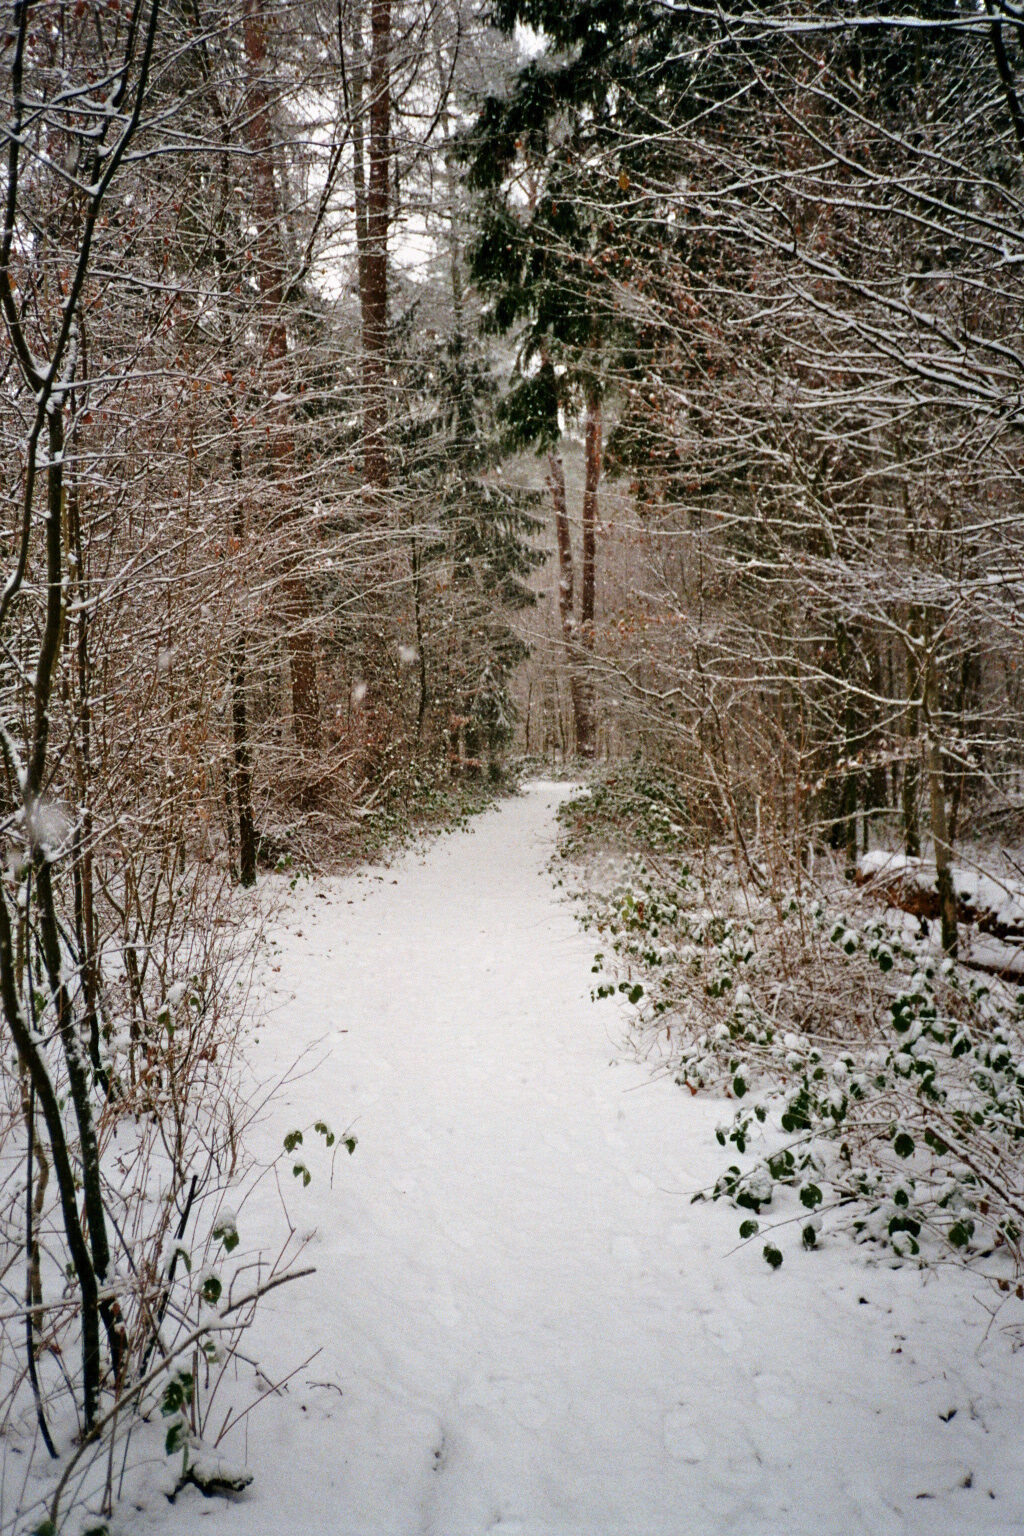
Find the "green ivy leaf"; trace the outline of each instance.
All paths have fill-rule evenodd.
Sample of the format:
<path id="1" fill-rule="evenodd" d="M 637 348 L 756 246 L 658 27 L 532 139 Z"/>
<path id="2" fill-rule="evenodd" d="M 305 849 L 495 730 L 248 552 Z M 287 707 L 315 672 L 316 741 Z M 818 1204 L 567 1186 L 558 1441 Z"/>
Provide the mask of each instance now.
<path id="1" fill-rule="evenodd" d="M 773 1270 L 777 1270 L 783 1263 L 783 1255 L 779 1249 L 773 1244 L 767 1243 L 763 1250 L 763 1256 L 765 1260 Z"/>
<path id="2" fill-rule="evenodd" d="M 920 1222 L 909 1216 L 895 1216 L 889 1221 L 888 1230 L 890 1238 L 898 1232 L 904 1232 L 915 1238 L 920 1235 Z"/>
<path id="3" fill-rule="evenodd" d="M 913 1139 L 906 1131 L 900 1131 L 893 1137 L 893 1148 L 897 1155 L 903 1158 L 908 1158 L 915 1151 L 915 1144 Z"/>
<path id="4" fill-rule="evenodd" d="M 759 1230 L 759 1224 L 756 1220 L 750 1219 L 746 1219 L 739 1225 L 739 1235 L 742 1240 L 746 1240 L 756 1235 Z"/>
<path id="5" fill-rule="evenodd" d="M 301 1177 L 304 1188 L 309 1185 L 311 1181 L 311 1175 L 305 1164 L 301 1162 L 297 1162 L 293 1167 L 293 1177 Z"/>
<path id="6" fill-rule="evenodd" d="M 296 1129 L 285 1135 L 283 1144 L 284 1150 L 288 1153 L 292 1153 L 298 1145 L 303 1144 L 303 1134 L 301 1130 Z"/>
<path id="7" fill-rule="evenodd" d="M 214 1228 L 213 1237 L 221 1242 L 226 1252 L 231 1253 L 239 1244 L 239 1235 L 233 1223 L 222 1223 Z"/>
<path id="8" fill-rule="evenodd" d="M 184 1407 L 190 1405 L 193 1399 L 194 1379 L 191 1373 L 186 1371 L 179 1371 L 166 1383 L 161 1401 L 161 1414 L 165 1417 L 181 1412 Z"/>

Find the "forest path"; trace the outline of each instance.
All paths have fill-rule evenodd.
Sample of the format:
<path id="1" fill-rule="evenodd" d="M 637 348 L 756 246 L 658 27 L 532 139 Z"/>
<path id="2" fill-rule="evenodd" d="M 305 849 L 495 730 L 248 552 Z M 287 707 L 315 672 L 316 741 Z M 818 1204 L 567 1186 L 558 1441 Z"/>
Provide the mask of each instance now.
<path id="1" fill-rule="evenodd" d="M 285 1069 L 306 1046 L 312 1071 L 285 1086 L 255 1136 L 269 1159 L 287 1131 L 320 1117 L 359 1136 L 355 1155 L 338 1157 L 331 1186 L 324 1144 L 308 1131 L 302 1151 L 314 1177 L 285 1191 L 293 1223 L 317 1231 L 305 1254 L 318 1273 L 267 1298 L 244 1348 L 281 1376 L 318 1347 L 320 1356 L 248 1418 L 245 1445 L 255 1484 L 235 1505 L 186 1493 L 158 1528 L 213 1530 L 245 1536 L 483 1536 L 861 1536 L 1024 1530 L 1024 1457 L 1019 1438 L 1020 1362 L 997 1337 L 981 1345 L 986 1319 L 962 1273 L 871 1267 L 841 1244 L 767 1268 L 756 1243 L 737 1251 L 735 1212 L 689 1199 L 723 1167 L 712 1133 L 723 1106 L 689 1096 L 629 1058 L 616 1005 L 590 1002 L 593 948 L 545 873 L 561 786 L 536 784 L 471 825 L 382 871 L 300 885 L 276 928 L 256 1064 L 264 1077 Z M 284 1231 L 279 1201 L 269 1180 L 239 1215 L 244 1244 Z"/>

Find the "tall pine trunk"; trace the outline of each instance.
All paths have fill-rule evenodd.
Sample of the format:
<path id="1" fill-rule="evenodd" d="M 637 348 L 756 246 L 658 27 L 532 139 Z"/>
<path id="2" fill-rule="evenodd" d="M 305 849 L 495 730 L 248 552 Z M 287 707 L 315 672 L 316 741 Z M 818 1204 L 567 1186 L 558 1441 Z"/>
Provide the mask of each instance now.
<path id="1" fill-rule="evenodd" d="M 939 899 L 942 949 L 949 955 L 955 957 L 958 951 L 957 903 L 952 872 L 952 850 L 950 841 L 943 758 L 938 729 L 940 710 L 938 680 L 934 652 L 930 650 L 924 664 L 925 669 L 923 711 L 925 765 L 928 783 L 932 834 L 936 867 L 936 881 Z"/>
<path id="2" fill-rule="evenodd" d="M 244 38 L 249 90 L 249 111 L 246 130 L 252 157 L 253 201 L 258 259 L 257 281 L 261 299 L 268 395 L 273 399 L 286 392 L 288 343 L 284 312 L 286 292 L 286 264 L 280 226 L 280 208 L 275 178 L 270 103 L 265 74 L 267 63 L 267 26 L 261 0 L 245 0 Z M 281 612 L 289 661 L 294 737 L 300 746 L 315 750 L 320 744 L 320 718 L 315 643 L 310 627 L 311 615 L 309 595 L 292 556 L 281 587 Z M 293 457 L 293 445 L 288 427 L 286 406 L 275 408 L 275 422 L 270 441 L 275 483 L 284 509 L 291 489 L 288 467 Z M 291 518 L 292 512 L 282 510 L 281 516 Z"/>
<path id="3" fill-rule="evenodd" d="M 390 188 L 389 168 L 391 103 L 390 96 L 391 0 L 371 0 L 371 36 L 368 165 L 364 245 L 360 260 L 362 317 L 364 454 L 364 475 L 370 490 L 386 491 L 389 479 L 387 448 L 387 400 L 386 377 L 388 338 L 388 279 L 387 260 Z"/>
<path id="4" fill-rule="evenodd" d="M 556 450 L 547 454 L 547 478 L 553 504 L 558 558 L 558 606 L 566 658 L 572 711 L 575 750 L 582 755 L 592 755 L 593 736 L 586 692 L 580 669 L 580 654 L 575 615 L 575 575 L 563 462 Z"/>
<path id="5" fill-rule="evenodd" d="M 381 693 L 389 665 L 385 595 L 390 583 L 386 545 L 386 495 L 389 484 L 387 368 L 389 347 L 388 239 L 390 222 L 391 88 L 391 0 L 369 0 L 369 59 L 364 52 L 363 5 L 352 6 L 350 31 L 354 45 L 353 94 L 353 183 L 361 329 L 362 445 L 365 520 L 375 548 L 366 573 L 362 607 L 363 636 L 359 661 L 365 691 L 362 701 L 362 776 L 371 781 L 379 770 L 384 728 Z"/>
<path id="6" fill-rule="evenodd" d="M 901 786 L 902 815 L 905 853 L 909 857 L 919 857 L 921 849 L 918 801 L 920 782 L 920 706 L 918 698 L 921 683 L 920 670 L 916 649 L 906 645 L 906 693 L 907 703 L 904 728 L 907 744 L 904 769 Z M 917 639 L 920 627 L 915 613 L 911 619 L 911 634 Z"/>
<path id="7" fill-rule="evenodd" d="M 584 697 L 584 713 L 582 721 L 577 723 L 578 749 L 582 757 L 593 758 L 596 751 L 593 667 L 592 661 L 595 637 L 596 560 L 596 533 L 598 517 L 598 495 L 602 464 L 602 415 L 600 398 L 593 390 L 587 396 L 585 430 L 585 477 L 582 516 L 581 638 L 585 670 L 580 682 Z"/>

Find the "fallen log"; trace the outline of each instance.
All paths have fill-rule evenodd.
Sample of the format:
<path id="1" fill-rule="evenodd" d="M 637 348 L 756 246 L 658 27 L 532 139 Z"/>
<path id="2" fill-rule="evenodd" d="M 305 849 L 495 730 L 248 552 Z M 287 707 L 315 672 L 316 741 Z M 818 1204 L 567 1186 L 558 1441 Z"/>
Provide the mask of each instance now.
<path id="1" fill-rule="evenodd" d="M 1024 943 L 1024 890 L 985 874 L 955 864 L 951 866 L 959 923 L 977 928 L 979 932 L 1011 944 Z M 856 877 L 857 884 L 883 897 L 892 905 L 918 918 L 938 919 L 940 910 L 935 863 L 928 860 L 877 850 L 863 856 L 858 862 Z"/>

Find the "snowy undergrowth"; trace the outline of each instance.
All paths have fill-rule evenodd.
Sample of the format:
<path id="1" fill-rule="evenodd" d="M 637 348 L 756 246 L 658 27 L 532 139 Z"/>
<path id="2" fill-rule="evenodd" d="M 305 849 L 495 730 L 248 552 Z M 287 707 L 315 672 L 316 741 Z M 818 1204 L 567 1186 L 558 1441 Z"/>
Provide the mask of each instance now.
<path id="1" fill-rule="evenodd" d="M 599 782 L 563 807 L 560 862 L 574 864 L 584 926 L 597 937 L 594 996 L 620 995 L 632 1006 L 634 1039 L 641 1050 L 654 1050 L 682 1089 L 719 1091 L 733 1105 L 716 1130 L 727 1159 L 715 1184 L 698 1198 L 728 1199 L 738 1208 L 740 1238 L 761 1243 L 767 1263 L 780 1266 L 787 1248 L 814 1248 L 840 1230 L 887 1252 L 893 1262 L 933 1264 L 954 1256 L 979 1268 L 999 1290 L 1022 1294 L 1024 1195 L 1019 1148 L 1024 1136 L 1024 991 L 943 959 L 918 923 L 883 908 L 838 879 L 779 890 L 739 878 L 732 861 L 707 849 L 694 860 L 692 831 L 673 788 L 631 767 Z"/>
<path id="2" fill-rule="evenodd" d="M 266 868 L 293 881 L 329 871 L 347 871 L 373 862 L 387 863 L 410 847 L 423 846 L 430 838 L 466 828 L 472 819 L 518 786 L 518 770 L 505 764 L 492 774 L 482 770 L 471 776 L 454 777 L 448 761 L 408 760 L 400 755 L 396 746 L 391 763 L 386 753 L 376 787 L 364 786 L 364 793 L 338 813 L 328 815 L 321 809 L 267 825 L 261 840 L 261 854 Z"/>
<path id="3" fill-rule="evenodd" d="M 111 936 L 100 953 L 103 989 L 95 1125 L 113 1253 L 103 1296 L 111 1301 L 120 1339 L 120 1358 L 105 1360 L 95 1421 L 86 1425 L 74 1373 L 81 1346 L 81 1311 L 68 1260 L 52 1158 L 36 1127 L 29 1154 L 25 1149 L 26 1087 L 16 1061 L 5 1059 L 0 1077 L 0 1245 L 7 1256 L 0 1334 L 0 1533 L 106 1532 L 131 1502 L 140 1472 L 170 1499 L 186 1485 L 225 1493 L 247 1485 L 249 1476 L 223 1460 L 223 1439 L 254 1403 L 251 1386 L 238 1378 L 236 1352 L 263 1295 L 293 1273 L 301 1245 L 293 1239 L 272 1253 L 262 1252 L 245 1210 L 257 1186 L 277 1170 L 252 1162 L 246 1132 L 267 1098 L 252 1086 L 239 1047 L 261 924 L 219 884 L 197 869 L 178 878 L 174 905 L 152 900 L 153 921 L 131 949 Z M 57 1092 L 67 1095 L 67 1075 L 58 1059 L 53 1068 Z M 23 1217 L 30 1189 L 32 1218 L 27 1245 Z"/>

